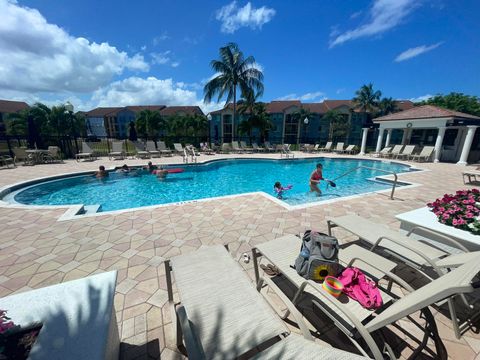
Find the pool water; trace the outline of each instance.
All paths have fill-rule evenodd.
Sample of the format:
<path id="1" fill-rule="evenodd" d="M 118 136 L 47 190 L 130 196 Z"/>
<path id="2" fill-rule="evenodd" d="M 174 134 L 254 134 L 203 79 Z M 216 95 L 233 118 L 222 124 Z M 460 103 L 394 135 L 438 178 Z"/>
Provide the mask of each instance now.
<path id="1" fill-rule="evenodd" d="M 323 177 L 329 179 L 334 179 L 346 172 L 359 166 L 365 166 L 399 173 L 411 171 L 409 167 L 401 164 L 382 161 L 345 159 L 311 158 L 309 159 L 283 160 L 257 160 L 243 159 L 214 161 L 206 164 L 184 166 L 185 171 L 181 173 L 169 174 L 166 180 L 161 181 L 154 175 L 144 172 L 137 172 L 127 175 L 112 173 L 105 179 L 97 179 L 92 176 L 79 176 L 41 183 L 21 190 L 14 196 L 15 201 L 25 204 L 40 205 L 63 205 L 70 204 L 101 205 L 100 211 L 109 211 L 230 195 L 261 191 L 274 196 L 273 186 L 276 181 L 280 181 L 283 186 L 293 185 L 292 189 L 284 193 L 283 201 L 290 205 L 296 205 L 327 200 L 391 188 L 391 184 L 370 179 L 387 174 L 370 169 L 360 168 L 348 175 L 337 180 L 335 189 L 322 181 L 321 187 L 323 194 L 319 197 L 309 191 L 309 177 L 318 162 L 323 163 Z"/>

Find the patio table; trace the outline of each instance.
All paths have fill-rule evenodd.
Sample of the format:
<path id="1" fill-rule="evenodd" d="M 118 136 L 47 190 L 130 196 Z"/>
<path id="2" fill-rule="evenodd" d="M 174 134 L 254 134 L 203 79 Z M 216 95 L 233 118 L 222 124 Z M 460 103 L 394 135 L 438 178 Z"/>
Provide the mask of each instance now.
<path id="1" fill-rule="evenodd" d="M 44 163 L 44 155 L 48 154 L 49 153 L 48 150 L 34 149 L 30 150 L 27 150 L 25 151 L 27 155 L 32 161 L 34 165 L 36 164 L 40 164 Z"/>

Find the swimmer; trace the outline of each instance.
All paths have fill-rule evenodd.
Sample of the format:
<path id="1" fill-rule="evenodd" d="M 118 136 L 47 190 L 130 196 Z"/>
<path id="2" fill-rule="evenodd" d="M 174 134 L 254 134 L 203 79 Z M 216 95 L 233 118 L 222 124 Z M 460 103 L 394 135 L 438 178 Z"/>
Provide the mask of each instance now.
<path id="1" fill-rule="evenodd" d="M 116 170 L 117 173 L 122 173 L 127 174 L 131 171 L 130 170 L 127 164 L 124 164 L 122 167 Z"/>
<path id="2" fill-rule="evenodd" d="M 109 173 L 106 171 L 104 166 L 102 165 L 100 165 L 98 171 L 95 172 L 94 176 L 97 178 L 104 178 L 109 176 Z"/>
<path id="3" fill-rule="evenodd" d="M 322 175 L 323 165 L 319 163 L 316 166 L 316 168 L 312 173 L 310 177 L 310 191 L 312 192 L 316 192 L 319 197 L 322 193 L 319 187 L 320 181 L 323 180 L 323 173 Z"/>
<path id="4" fill-rule="evenodd" d="M 147 165 L 143 168 L 148 171 L 148 172 L 153 174 L 155 171 L 156 169 L 157 171 L 157 166 L 152 164 L 152 163 L 150 160 Z"/>
<path id="5" fill-rule="evenodd" d="M 277 181 L 274 185 L 274 191 L 276 192 L 278 200 L 279 199 L 283 199 L 283 194 L 285 191 L 289 190 L 294 186 L 290 185 L 286 186 L 287 187 L 282 187 L 281 183 Z"/>
<path id="6" fill-rule="evenodd" d="M 166 179 L 168 174 L 168 170 L 162 168 L 162 167 L 158 167 L 160 168 L 154 172 L 159 180 L 164 180 Z"/>

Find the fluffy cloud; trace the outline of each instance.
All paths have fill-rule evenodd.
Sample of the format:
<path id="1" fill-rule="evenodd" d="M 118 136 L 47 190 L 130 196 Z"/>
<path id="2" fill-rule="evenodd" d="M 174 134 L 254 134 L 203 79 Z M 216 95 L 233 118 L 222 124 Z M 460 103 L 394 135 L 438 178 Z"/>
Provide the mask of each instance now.
<path id="1" fill-rule="evenodd" d="M 312 92 L 301 95 L 298 95 L 294 93 L 283 96 L 277 99 L 278 100 L 292 100 L 309 101 L 313 102 L 314 101 L 320 102 L 326 99 L 325 93 L 323 92 L 318 91 L 316 92 Z"/>
<path id="2" fill-rule="evenodd" d="M 395 58 L 395 62 L 400 62 L 413 58 L 422 54 L 433 50 L 440 46 L 442 43 L 440 42 L 435 44 L 427 46 L 428 45 L 423 45 L 416 47 L 407 49 L 401 53 Z"/>
<path id="3" fill-rule="evenodd" d="M 71 36 L 66 31 L 54 24 L 49 24 L 46 20 L 37 10 L 20 6 L 16 2 L 5 0 L 0 0 L 0 12 L 2 16 L 0 23 L 0 52 L 3 56 L 0 65 L 0 88 L 2 92 L 13 91 L 36 92 L 59 92 L 63 91 L 80 92 L 92 91 L 109 83 L 115 75 L 121 74 L 126 69 L 130 70 L 147 71 L 149 67 L 141 54 L 131 56 L 106 43 L 99 43 L 91 42 L 84 38 Z"/>
<path id="4" fill-rule="evenodd" d="M 433 97 L 434 97 L 434 95 L 428 94 L 414 98 L 411 98 L 410 101 L 414 102 L 418 102 L 425 101 Z"/>
<path id="5" fill-rule="evenodd" d="M 274 9 L 263 6 L 260 8 L 254 8 L 249 1 L 244 7 L 238 7 L 236 1 L 233 2 L 220 8 L 216 14 L 216 19 L 222 23 L 221 27 L 221 31 L 225 33 L 233 33 L 241 27 L 249 27 L 252 29 L 261 29 L 264 24 L 270 22 L 276 13 Z"/>
<path id="6" fill-rule="evenodd" d="M 332 47 L 353 40 L 360 38 L 378 35 L 395 27 L 401 23 L 413 10 L 418 2 L 414 0 L 375 0 L 369 12 L 369 21 L 366 23 L 354 29 L 339 34 L 335 33 L 331 34 L 332 39 L 329 46 Z"/>

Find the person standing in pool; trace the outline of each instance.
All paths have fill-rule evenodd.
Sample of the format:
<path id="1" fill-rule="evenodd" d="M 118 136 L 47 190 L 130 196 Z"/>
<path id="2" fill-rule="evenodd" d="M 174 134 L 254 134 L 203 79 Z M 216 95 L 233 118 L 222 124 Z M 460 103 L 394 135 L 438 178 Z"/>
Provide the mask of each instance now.
<path id="1" fill-rule="evenodd" d="M 324 180 L 322 170 L 323 172 L 323 165 L 320 163 L 318 163 L 315 170 L 311 173 L 310 180 L 310 191 L 312 192 L 316 192 L 319 197 L 322 193 L 319 187 L 321 180 Z"/>
<path id="2" fill-rule="evenodd" d="M 143 168 L 148 171 L 148 172 L 152 174 L 157 170 L 157 166 L 152 164 L 152 163 L 150 160 L 147 165 Z"/>
<path id="3" fill-rule="evenodd" d="M 99 165 L 99 170 L 95 172 L 95 177 L 98 178 L 104 178 L 109 176 L 109 173 L 106 171 L 104 166 L 102 164 L 100 167 Z"/>

